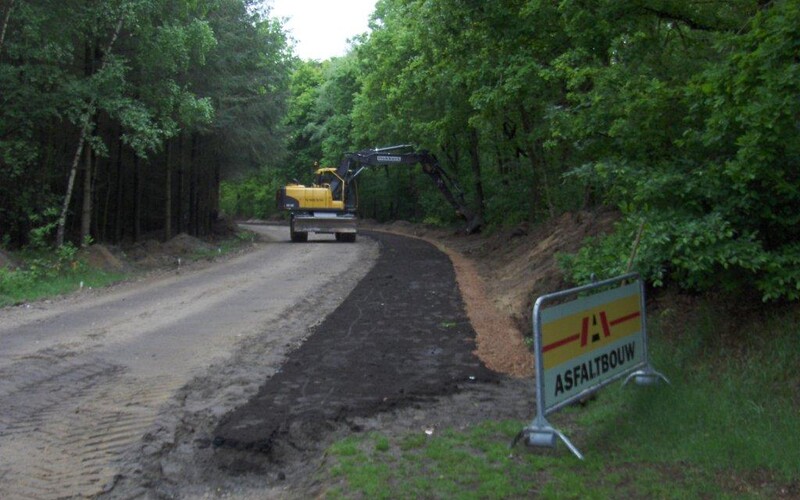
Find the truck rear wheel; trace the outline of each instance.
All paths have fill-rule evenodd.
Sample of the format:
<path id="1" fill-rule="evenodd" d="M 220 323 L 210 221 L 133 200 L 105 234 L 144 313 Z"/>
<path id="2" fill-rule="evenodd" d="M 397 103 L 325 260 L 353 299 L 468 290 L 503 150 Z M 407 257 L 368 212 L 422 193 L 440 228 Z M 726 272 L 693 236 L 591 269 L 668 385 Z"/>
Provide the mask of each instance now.
<path id="1" fill-rule="evenodd" d="M 345 242 L 349 242 L 351 243 L 356 241 L 356 233 L 335 233 L 336 240 L 338 241 Z"/>
<path id="2" fill-rule="evenodd" d="M 308 238 L 308 232 L 303 232 L 295 231 L 294 218 L 292 218 L 290 222 L 290 237 L 292 242 L 307 242 Z"/>

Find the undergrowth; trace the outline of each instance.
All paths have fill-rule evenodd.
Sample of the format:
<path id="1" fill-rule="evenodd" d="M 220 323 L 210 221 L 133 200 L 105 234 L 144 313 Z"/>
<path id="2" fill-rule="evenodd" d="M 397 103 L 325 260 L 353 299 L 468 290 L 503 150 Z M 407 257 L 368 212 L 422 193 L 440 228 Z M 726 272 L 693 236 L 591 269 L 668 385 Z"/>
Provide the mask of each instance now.
<path id="1" fill-rule="evenodd" d="M 107 271 L 89 266 L 80 256 L 78 249 L 69 243 L 55 250 L 42 247 L 29 248 L 13 255 L 20 265 L 14 268 L 0 268 L 0 307 L 12 305 L 66 294 L 82 288 L 100 288 L 124 280 L 130 273 Z M 256 236 L 253 232 L 241 231 L 231 237 L 218 241 L 214 248 L 197 250 L 185 258 L 189 260 L 211 259 L 232 252 L 241 247 L 254 241 Z"/>
<path id="2" fill-rule="evenodd" d="M 19 267 L 11 269 L 0 268 L 0 307 L 61 295 L 86 287 L 92 288 L 105 286 L 126 278 L 124 273 L 106 271 L 90 267 L 78 257 L 78 250 L 73 245 L 65 245 L 55 251 L 37 250 L 27 250 L 15 256 L 23 263 Z"/>

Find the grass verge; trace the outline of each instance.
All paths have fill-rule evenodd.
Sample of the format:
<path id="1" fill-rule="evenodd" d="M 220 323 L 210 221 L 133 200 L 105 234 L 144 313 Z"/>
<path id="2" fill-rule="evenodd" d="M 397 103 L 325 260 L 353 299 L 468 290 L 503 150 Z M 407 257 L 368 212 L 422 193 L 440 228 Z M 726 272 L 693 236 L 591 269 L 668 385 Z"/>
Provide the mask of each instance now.
<path id="1" fill-rule="evenodd" d="M 78 249 L 69 244 L 52 251 L 41 249 L 29 249 L 15 255 L 15 260 L 20 263 L 18 267 L 12 269 L 0 268 L 0 307 L 66 294 L 82 287 L 101 287 L 124 279 L 126 274 L 118 272 L 110 272 L 90 267 L 78 256 Z"/>
<path id="2" fill-rule="evenodd" d="M 20 262 L 19 267 L 12 269 L 0 268 L 0 307 L 53 297 L 74 292 L 82 287 L 99 288 L 128 279 L 131 272 L 112 272 L 92 267 L 79 257 L 79 253 L 75 247 L 66 245 L 57 251 L 43 250 L 27 250 L 14 254 L 15 261 Z M 257 236 L 250 231 L 240 231 L 232 237 L 217 241 L 213 247 L 201 248 L 184 257 L 186 261 L 209 260 L 231 253 L 256 240 Z"/>
<path id="3" fill-rule="evenodd" d="M 188 261 L 199 260 L 213 260 L 214 258 L 234 252 L 244 246 L 255 242 L 258 238 L 257 234 L 251 231 L 241 230 L 231 237 L 215 241 L 213 245 L 203 248 L 196 249 L 185 257 Z"/>
<path id="4" fill-rule="evenodd" d="M 111 272 L 89 268 L 79 264 L 73 269 L 52 274 L 38 275 L 24 269 L 11 271 L 0 269 L 0 307 L 23 303 L 71 293 L 83 287 L 92 288 L 103 287 L 124 280 L 128 275 L 124 273 Z"/>
<path id="5" fill-rule="evenodd" d="M 665 331 L 675 322 L 668 311 L 651 321 L 651 357 L 655 367 L 670 377 L 672 386 L 645 387 L 612 385 L 600 391 L 597 398 L 583 407 L 569 408 L 549 417 L 554 426 L 565 432 L 587 457 L 583 462 L 575 459 L 562 444 L 554 453 L 519 446 L 511 450 L 508 445 L 526 421 L 485 422 L 463 432 L 449 430 L 430 437 L 422 433 L 399 436 L 376 434 L 353 436 L 332 445 L 327 453 L 332 458 L 321 479 L 332 486 L 325 492 L 328 498 L 524 498 L 800 498 L 800 348 L 800 306 L 771 312 L 745 322 L 731 322 L 727 311 L 704 305 L 689 316 L 683 315 L 684 326 L 679 333 Z"/>

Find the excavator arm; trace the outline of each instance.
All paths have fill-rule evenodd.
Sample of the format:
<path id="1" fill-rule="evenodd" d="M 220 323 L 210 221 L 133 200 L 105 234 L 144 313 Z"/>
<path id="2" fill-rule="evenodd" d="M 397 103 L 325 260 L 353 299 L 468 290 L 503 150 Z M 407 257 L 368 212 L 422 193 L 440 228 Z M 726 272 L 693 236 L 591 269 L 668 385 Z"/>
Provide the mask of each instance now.
<path id="1" fill-rule="evenodd" d="M 364 150 L 353 153 L 346 153 L 337 170 L 337 177 L 349 183 L 367 167 L 376 166 L 388 166 L 398 164 L 420 164 L 424 172 L 430 176 L 436 186 L 445 198 L 461 217 L 467 221 L 465 231 L 469 234 L 479 231 L 483 223 L 480 216 L 472 212 L 467 205 L 463 193 L 457 184 L 440 165 L 435 155 L 427 151 L 409 151 L 410 145 L 398 145 L 389 147 Z M 331 183 L 331 189 L 335 196 L 342 187 L 338 179 Z"/>

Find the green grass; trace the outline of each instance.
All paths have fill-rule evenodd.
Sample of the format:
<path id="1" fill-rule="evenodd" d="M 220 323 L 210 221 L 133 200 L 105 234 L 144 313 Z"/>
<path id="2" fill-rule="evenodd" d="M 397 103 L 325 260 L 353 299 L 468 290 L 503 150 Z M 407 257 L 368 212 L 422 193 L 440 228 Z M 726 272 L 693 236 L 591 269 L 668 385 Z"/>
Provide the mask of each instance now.
<path id="1" fill-rule="evenodd" d="M 104 271 L 91 267 L 79 259 L 77 249 L 67 245 L 58 250 L 25 250 L 14 255 L 16 261 L 22 263 L 17 270 L 0 269 L 0 307 L 53 297 L 70 293 L 80 289 L 82 283 L 85 288 L 100 288 L 127 279 L 130 273 Z M 211 259 L 234 251 L 254 241 L 256 237 L 255 232 L 241 231 L 233 237 L 217 242 L 214 248 L 209 250 L 199 250 L 186 257 L 187 260 Z"/>
<path id="2" fill-rule="evenodd" d="M 197 260 L 210 259 L 233 252 L 245 245 L 252 243 L 257 240 L 257 234 L 251 231 L 240 230 L 232 237 L 217 241 L 211 246 L 214 248 L 204 249 L 199 249 L 187 256 L 187 260 Z"/>
<path id="3" fill-rule="evenodd" d="M 562 443 L 555 451 L 518 447 L 509 450 L 509 443 L 527 421 L 484 422 L 466 431 L 447 430 L 428 437 L 422 432 L 393 437 L 377 434 L 349 437 L 328 449 L 333 465 L 324 472 L 333 486 L 326 492 L 330 498 L 521 498 L 766 498 L 800 495 L 800 340 L 800 308 L 794 306 L 739 325 L 720 317 L 725 314 L 708 307 L 686 321 L 680 334 L 663 331 L 674 318 L 662 317 L 651 320 L 651 358 L 655 367 L 668 376 L 673 384 L 645 387 L 616 383 L 601 390 L 585 407 L 575 406 L 548 417 L 552 424 L 566 434 L 586 456 L 583 462 L 572 456 Z M 739 327 L 722 334 L 719 324 Z"/>
<path id="4" fill-rule="evenodd" d="M 0 307 L 63 295 L 80 289 L 81 285 L 86 288 L 100 288 L 123 280 L 128 276 L 123 273 L 111 272 L 90 268 L 76 260 L 74 264 L 65 269 L 50 267 L 45 271 L 35 269 L 23 268 L 14 270 L 0 269 Z"/>

